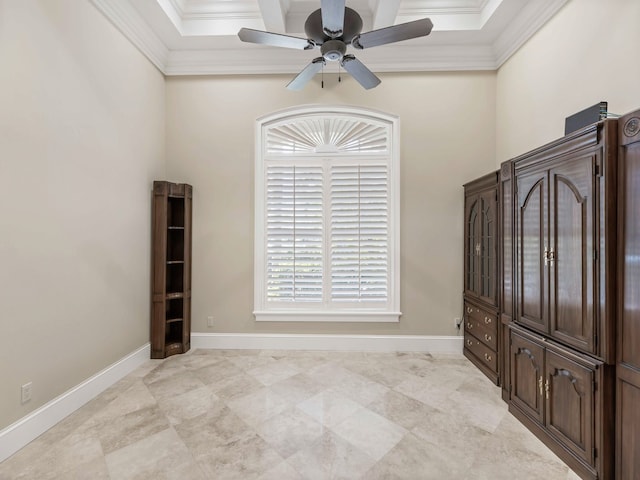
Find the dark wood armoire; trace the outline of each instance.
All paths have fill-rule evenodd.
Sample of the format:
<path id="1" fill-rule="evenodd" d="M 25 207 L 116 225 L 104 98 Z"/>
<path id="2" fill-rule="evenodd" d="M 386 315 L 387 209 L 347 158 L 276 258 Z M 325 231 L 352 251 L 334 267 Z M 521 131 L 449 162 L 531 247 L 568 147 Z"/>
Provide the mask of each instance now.
<path id="1" fill-rule="evenodd" d="M 512 195 L 513 216 L 511 252 L 504 256 L 513 256 L 513 306 L 509 334 L 508 363 L 509 381 L 506 387 L 510 411 L 541 439 L 573 469 L 584 478 L 614 478 L 614 393 L 616 298 L 616 267 L 617 121 L 612 119 L 597 123 L 512 160 L 513 170 Z"/>
<path id="2" fill-rule="evenodd" d="M 152 297 L 150 333 L 151 341 L 151 358 L 159 359 L 190 350 L 191 299 L 191 261 L 192 189 L 190 185 L 173 183 L 165 181 L 155 181 L 153 185 L 152 214 Z"/>
<path id="3" fill-rule="evenodd" d="M 584 479 L 637 480 L 640 476 L 640 110 L 616 119 L 605 119 L 502 164 L 500 171 L 465 185 L 465 310 L 472 322 L 465 321 L 465 354 L 500 386 L 511 412 Z M 483 277 L 484 251 L 482 215 L 478 228 L 473 204 L 481 211 L 485 204 L 497 212 L 497 227 L 486 231 L 497 232 L 496 289 Z M 475 308 L 497 316 L 496 360 L 491 369 L 482 360 L 482 352 L 489 352 Z"/>
<path id="4" fill-rule="evenodd" d="M 499 298 L 498 237 L 499 216 L 498 187 L 498 172 L 493 172 L 464 185 L 464 295 L 463 315 L 464 325 L 464 354 L 472 362 L 496 384 L 500 384 L 500 374 L 499 353 L 501 349 L 501 339 L 498 316 Z"/>

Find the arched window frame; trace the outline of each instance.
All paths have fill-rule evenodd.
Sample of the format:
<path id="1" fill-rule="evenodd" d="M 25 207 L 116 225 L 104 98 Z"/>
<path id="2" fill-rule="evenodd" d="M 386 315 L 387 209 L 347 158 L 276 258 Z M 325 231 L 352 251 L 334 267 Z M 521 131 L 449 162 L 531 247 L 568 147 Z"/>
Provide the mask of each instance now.
<path id="1" fill-rule="evenodd" d="M 398 322 L 400 315 L 400 170 L 399 121 L 398 117 L 366 108 L 343 106 L 304 106 L 279 111 L 256 120 L 255 163 L 255 243 L 254 266 L 254 314 L 257 321 L 387 322 Z M 328 280 L 327 269 L 323 267 L 323 298 L 322 302 L 272 301 L 267 298 L 267 258 L 267 219 L 268 215 L 267 182 L 269 167 L 280 166 L 296 167 L 318 166 L 323 172 L 323 232 L 329 232 L 331 221 L 331 198 L 328 192 L 329 170 L 333 172 L 335 167 L 358 167 L 358 172 L 384 165 L 386 177 L 387 244 L 387 273 L 386 300 L 370 302 L 362 299 L 357 301 L 343 302 L 333 300 L 328 289 L 334 280 Z M 322 256 L 325 267 L 330 264 L 330 233 L 323 233 Z"/>

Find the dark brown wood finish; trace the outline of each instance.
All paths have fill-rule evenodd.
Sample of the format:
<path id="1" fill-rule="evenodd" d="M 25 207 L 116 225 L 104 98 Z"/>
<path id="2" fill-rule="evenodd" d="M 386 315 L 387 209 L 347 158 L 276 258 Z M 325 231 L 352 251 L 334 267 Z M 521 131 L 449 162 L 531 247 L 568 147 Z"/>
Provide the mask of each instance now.
<path id="1" fill-rule="evenodd" d="M 464 260 L 464 310 L 463 314 L 465 335 L 464 352 L 467 357 L 496 384 L 500 384 L 501 340 L 502 330 L 498 320 L 499 293 L 498 244 L 499 207 L 498 196 L 498 172 L 493 172 L 465 185 L 465 216 L 464 233 L 465 237 Z"/>
<path id="2" fill-rule="evenodd" d="M 616 466 L 616 478 L 623 480 L 634 480 L 640 478 L 640 110 L 622 117 L 619 121 L 619 148 L 618 243 L 618 310 L 617 371 Z"/>
<path id="3" fill-rule="evenodd" d="M 513 225 L 504 207 L 501 216 L 502 266 L 501 321 L 509 326 L 509 334 L 503 334 L 503 341 L 510 344 L 502 372 L 509 372 L 510 385 L 504 385 L 503 396 L 508 398 L 510 411 L 583 478 L 613 479 L 616 458 L 619 476 L 624 463 L 631 476 L 619 478 L 634 478 L 640 471 L 636 458 L 640 457 L 640 422 L 634 409 L 623 410 L 622 405 L 640 399 L 640 353 L 637 365 L 622 374 L 618 367 L 618 455 L 614 454 L 615 422 L 615 333 L 616 303 L 626 304 L 618 295 L 616 262 L 622 264 L 630 258 L 617 255 L 618 223 L 630 223 L 629 214 L 617 215 L 618 169 L 618 120 L 608 118 L 508 162 L 512 167 Z M 503 181 L 502 203 L 509 201 L 508 181 Z M 618 337 L 618 351 L 628 339 L 626 333 Z M 633 326 L 627 328 L 630 334 L 640 319 L 636 311 Z M 640 291 L 640 280 L 636 280 L 632 287 L 634 292 Z M 639 303 L 640 294 L 634 293 L 631 302 Z M 628 348 L 637 353 L 639 341 Z M 626 201 L 638 205 L 640 196 Z M 628 172 L 619 178 L 629 182 Z M 508 179 L 508 167 L 504 165 L 504 176 Z M 637 192 L 638 183 L 628 187 Z M 637 383 L 628 382 L 635 374 Z M 514 299 L 511 309 L 509 299 Z"/>
<path id="4" fill-rule="evenodd" d="M 152 306 L 150 332 L 151 342 L 151 358 L 163 358 L 188 351 L 190 347 L 191 270 L 191 221 L 192 186 L 185 184 L 178 184 L 162 181 L 155 181 L 153 186 L 152 223 Z"/>
<path id="5" fill-rule="evenodd" d="M 547 259 L 549 251 L 548 228 L 549 219 L 548 202 L 548 173 L 543 170 L 517 176 L 518 208 L 517 217 L 518 221 L 517 230 L 517 262 L 516 262 L 518 285 L 523 287 L 517 289 L 518 309 L 518 316 L 517 321 L 531 328 L 544 333 L 548 332 L 549 328 Z"/>
<path id="6" fill-rule="evenodd" d="M 611 258 L 616 256 L 616 178 L 617 120 L 605 120 L 576 132 L 513 160 L 516 180 L 515 268 L 516 314 L 513 321 L 546 335 L 551 335 L 563 344 L 593 355 L 609 364 L 614 363 L 615 301 L 616 268 Z"/>
<path id="7" fill-rule="evenodd" d="M 510 327 L 511 357 L 511 397 L 508 410 L 515 416 L 583 478 L 594 479 L 613 479 L 613 429 L 612 388 L 613 368 L 601 361 L 562 346 L 550 338 L 535 334 L 513 323 Z"/>
<path id="8" fill-rule="evenodd" d="M 590 465 L 595 464 L 594 423 L 595 412 L 594 405 L 595 375 L 597 364 L 584 366 L 568 358 L 560 352 L 556 353 L 547 349 L 546 356 L 546 376 L 544 385 L 546 402 L 546 426 L 550 433 L 577 456 Z"/>
<path id="9" fill-rule="evenodd" d="M 594 217 L 594 171 L 598 171 L 599 160 L 596 155 L 587 155 L 567 161 L 550 170 L 550 246 L 548 266 L 550 298 L 549 297 L 550 315 L 549 334 L 566 344 L 585 352 L 595 353 L 594 306 L 597 302 L 594 286 L 594 264 L 599 252 L 595 250 L 593 229 Z"/>
<path id="10" fill-rule="evenodd" d="M 544 424 L 544 405 L 543 401 L 544 381 L 544 348 L 542 344 L 528 336 L 512 332 L 510 352 L 511 358 L 511 404 L 540 424 Z"/>
<path id="11" fill-rule="evenodd" d="M 514 243 L 514 223 L 513 162 L 507 161 L 502 164 L 500 169 L 499 200 L 500 215 L 499 230 L 499 255 L 498 259 L 500 276 L 499 295 L 499 310 L 501 334 L 499 341 L 498 351 L 505 353 L 499 356 L 499 370 L 501 374 L 502 396 L 505 401 L 509 401 L 511 375 L 510 377 L 509 332 L 508 325 L 513 319 L 515 302 L 514 297 Z"/>

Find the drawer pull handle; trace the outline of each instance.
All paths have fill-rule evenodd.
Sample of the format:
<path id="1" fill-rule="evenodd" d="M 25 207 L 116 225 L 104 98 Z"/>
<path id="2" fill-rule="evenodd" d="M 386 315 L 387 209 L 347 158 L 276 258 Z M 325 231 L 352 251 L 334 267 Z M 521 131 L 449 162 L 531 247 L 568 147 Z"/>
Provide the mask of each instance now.
<path id="1" fill-rule="evenodd" d="M 466 342 L 468 346 L 472 346 L 473 344 L 474 343 L 470 340 L 467 340 Z"/>
<path id="2" fill-rule="evenodd" d="M 490 324 L 492 323 L 492 319 L 486 316 L 485 315 L 484 320 L 485 324 L 489 325 Z"/>
<path id="3" fill-rule="evenodd" d="M 467 313 L 471 314 L 473 311 L 474 310 L 470 307 L 467 307 Z"/>
<path id="4" fill-rule="evenodd" d="M 488 354 L 485 353 L 484 357 L 486 361 L 490 362 L 492 360 L 492 356 Z"/>
<path id="5" fill-rule="evenodd" d="M 487 342 L 491 342 L 492 340 L 492 336 L 488 334 L 485 334 L 484 337 Z"/>
<path id="6" fill-rule="evenodd" d="M 473 329 L 473 324 L 471 322 L 467 322 L 467 329 L 469 330 Z"/>

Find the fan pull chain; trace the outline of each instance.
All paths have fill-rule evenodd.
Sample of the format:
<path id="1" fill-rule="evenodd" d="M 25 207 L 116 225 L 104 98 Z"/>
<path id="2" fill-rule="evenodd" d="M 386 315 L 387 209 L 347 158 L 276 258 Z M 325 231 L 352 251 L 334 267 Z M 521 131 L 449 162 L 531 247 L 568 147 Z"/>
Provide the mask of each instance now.
<path id="1" fill-rule="evenodd" d="M 321 87 L 323 90 L 324 86 L 324 63 L 323 63 L 321 71 Z"/>
<path id="2" fill-rule="evenodd" d="M 338 63 L 338 82 L 341 83 L 341 63 Z"/>

